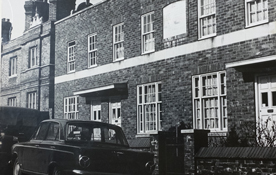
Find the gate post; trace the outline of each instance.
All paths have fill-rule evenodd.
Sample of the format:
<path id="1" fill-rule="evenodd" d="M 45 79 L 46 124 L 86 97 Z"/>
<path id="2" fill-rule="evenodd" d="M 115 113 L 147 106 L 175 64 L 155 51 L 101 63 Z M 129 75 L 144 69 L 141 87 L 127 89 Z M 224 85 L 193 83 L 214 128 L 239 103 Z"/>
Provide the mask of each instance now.
<path id="1" fill-rule="evenodd" d="M 208 147 L 208 133 L 211 131 L 209 130 L 190 129 L 185 129 L 180 131 L 183 135 L 184 143 L 184 169 L 185 175 L 192 175 L 196 174 L 195 160 L 194 157 L 197 151 L 202 147 Z"/>

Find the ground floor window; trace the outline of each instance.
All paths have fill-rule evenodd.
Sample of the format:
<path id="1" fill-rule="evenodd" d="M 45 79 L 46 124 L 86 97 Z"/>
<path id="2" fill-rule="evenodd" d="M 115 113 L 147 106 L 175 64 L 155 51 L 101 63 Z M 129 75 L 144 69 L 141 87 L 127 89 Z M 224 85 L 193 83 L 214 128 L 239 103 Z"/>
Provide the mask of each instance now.
<path id="1" fill-rule="evenodd" d="M 156 82 L 158 83 L 153 83 L 141 85 L 137 86 L 137 130 L 138 134 L 149 133 L 156 133 L 160 130 L 161 126 L 161 118 L 162 106 L 161 91 L 162 91 L 160 82 Z"/>
<path id="2" fill-rule="evenodd" d="M 37 109 L 37 92 L 35 91 L 36 92 L 31 92 L 27 93 L 27 108 L 36 109 Z"/>
<path id="3" fill-rule="evenodd" d="M 223 71 L 219 72 L 211 73 L 206 74 L 193 76 L 192 80 L 193 94 L 193 112 L 194 124 L 196 129 L 209 129 L 212 131 L 227 131 L 227 107 L 226 84 L 226 73 Z"/>
<path id="4" fill-rule="evenodd" d="M 79 114 L 78 110 L 79 98 L 78 96 L 71 96 L 73 97 L 68 97 L 64 98 L 64 118 L 67 119 L 79 119 L 78 112 Z"/>
<path id="5" fill-rule="evenodd" d="M 10 97 L 12 98 L 8 98 L 8 106 L 16 106 L 16 97 Z"/>

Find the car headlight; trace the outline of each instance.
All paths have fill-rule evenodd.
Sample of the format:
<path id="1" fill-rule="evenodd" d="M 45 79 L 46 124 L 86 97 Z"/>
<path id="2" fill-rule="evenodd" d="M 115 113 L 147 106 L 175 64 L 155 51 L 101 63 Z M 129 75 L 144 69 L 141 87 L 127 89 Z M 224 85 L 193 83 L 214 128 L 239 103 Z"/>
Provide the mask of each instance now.
<path id="1" fill-rule="evenodd" d="M 5 136 L 5 133 L 1 132 L 0 136 L 3 137 Z"/>
<path id="2" fill-rule="evenodd" d="M 86 156 L 80 156 L 79 159 L 79 165 L 84 168 L 86 168 L 90 166 L 90 158 Z"/>

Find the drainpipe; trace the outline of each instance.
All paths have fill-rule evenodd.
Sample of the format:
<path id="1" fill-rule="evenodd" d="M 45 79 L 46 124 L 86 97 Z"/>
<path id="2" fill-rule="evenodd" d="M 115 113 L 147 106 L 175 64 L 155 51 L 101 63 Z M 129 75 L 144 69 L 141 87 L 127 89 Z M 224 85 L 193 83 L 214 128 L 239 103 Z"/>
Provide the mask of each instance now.
<path id="1" fill-rule="evenodd" d="M 41 25 L 40 27 L 40 31 L 39 46 L 39 70 L 38 85 L 38 109 L 40 112 L 41 108 L 40 110 L 41 96 L 41 73 L 42 75 L 41 71 L 42 72 L 41 68 L 42 70 L 41 64 L 42 66 L 41 62 L 42 63 L 42 39 L 41 37 L 43 32 L 43 26 L 44 25 L 40 24 Z"/>

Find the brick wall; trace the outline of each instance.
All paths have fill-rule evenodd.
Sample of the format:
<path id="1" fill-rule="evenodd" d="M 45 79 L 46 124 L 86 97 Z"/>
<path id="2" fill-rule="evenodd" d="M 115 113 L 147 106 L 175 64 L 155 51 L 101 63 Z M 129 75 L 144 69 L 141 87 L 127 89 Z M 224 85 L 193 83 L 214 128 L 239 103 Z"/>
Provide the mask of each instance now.
<path id="1" fill-rule="evenodd" d="M 42 111 L 47 111 L 51 108 L 53 108 L 53 94 L 54 96 L 53 88 L 54 84 L 53 83 L 54 79 L 53 76 L 54 66 L 50 64 L 54 63 L 53 51 L 50 51 L 55 47 L 51 46 L 53 39 L 51 32 L 53 26 L 53 22 L 47 22 L 42 25 L 37 26 L 30 29 L 26 32 L 20 37 L 13 40 L 3 45 L 1 71 L 1 105 L 5 106 L 8 102 L 8 98 L 16 97 L 18 107 L 27 107 L 27 93 L 37 91 L 37 100 L 38 100 L 36 108 Z M 37 54 L 38 60 L 40 66 L 29 68 L 29 49 L 35 46 L 37 47 Z M 9 62 L 10 58 L 16 56 L 17 56 L 17 76 L 11 77 L 9 75 Z"/>

